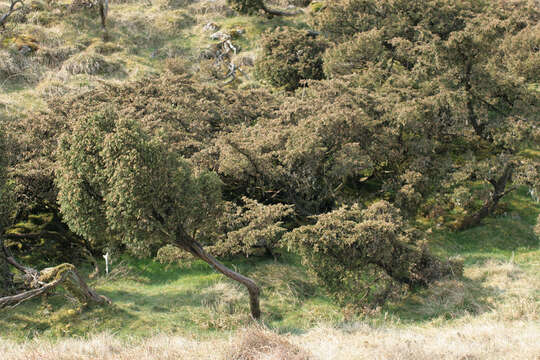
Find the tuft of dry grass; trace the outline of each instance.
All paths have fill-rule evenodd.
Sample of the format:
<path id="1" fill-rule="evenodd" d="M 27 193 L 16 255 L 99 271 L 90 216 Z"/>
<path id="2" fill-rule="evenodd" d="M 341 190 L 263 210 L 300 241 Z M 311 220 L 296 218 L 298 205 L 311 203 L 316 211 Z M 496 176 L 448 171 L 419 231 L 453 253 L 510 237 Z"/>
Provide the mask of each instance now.
<path id="1" fill-rule="evenodd" d="M 298 346 L 293 344 L 286 338 L 259 326 L 248 328 L 239 332 L 236 339 L 225 353 L 223 358 L 231 360 L 308 360 L 313 358 L 307 351 L 302 349 Z"/>
<path id="2" fill-rule="evenodd" d="M 89 51 L 77 54 L 65 61 L 62 67 L 62 70 L 70 74 L 77 75 L 75 74 L 102 75 L 111 74 L 120 70 L 121 68 L 121 64 L 115 61 L 111 61 L 100 54 Z"/>
<path id="3" fill-rule="evenodd" d="M 201 311 L 192 316 L 193 321 L 202 329 L 212 329 L 229 330 L 238 328 L 245 324 L 250 322 L 247 308 L 245 306 L 248 300 L 244 290 L 237 284 L 228 281 L 218 282 L 202 292 L 200 297 L 201 307 Z"/>
<path id="4" fill-rule="evenodd" d="M 41 64 L 53 68 L 59 67 L 65 61 L 75 54 L 80 50 L 73 46 L 62 46 L 60 47 L 56 47 L 50 48 L 44 47 L 39 49 L 36 54 L 37 61 Z"/>

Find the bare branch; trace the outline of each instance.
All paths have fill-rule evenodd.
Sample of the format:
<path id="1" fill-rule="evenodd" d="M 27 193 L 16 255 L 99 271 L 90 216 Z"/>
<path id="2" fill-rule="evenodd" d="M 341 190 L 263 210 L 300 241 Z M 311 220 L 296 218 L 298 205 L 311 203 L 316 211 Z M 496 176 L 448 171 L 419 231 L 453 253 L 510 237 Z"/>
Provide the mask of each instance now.
<path id="1" fill-rule="evenodd" d="M 24 4 L 22 0 L 11 0 L 10 6 L 7 13 L 1 16 L 0 19 L 0 27 L 5 27 L 5 23 L 6 23 L 8 18 L 15 12 L 21 10 L 24 6 Z M 20 6 L 16 8 L 17 4 L 20 4 Z"/>

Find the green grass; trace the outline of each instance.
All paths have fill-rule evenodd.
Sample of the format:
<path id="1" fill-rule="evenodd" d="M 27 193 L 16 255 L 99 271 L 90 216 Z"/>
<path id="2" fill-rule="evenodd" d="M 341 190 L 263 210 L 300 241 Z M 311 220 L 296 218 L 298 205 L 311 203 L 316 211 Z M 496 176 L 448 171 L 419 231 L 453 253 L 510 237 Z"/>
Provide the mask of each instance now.
<path id="1" fill-rule="evenodd" d="M 539 241 L 532 231 L 536 216 L 540 211 L 540 204 L 533 203 L 524 190 L 511 195 L 506 201 L 508 215 L 486 220 L 484 225 L 462 232 L 438 231 L 431 236 L 432 247 L 442 256 L 461 256 L 465 261 L 465 275 L 463 279 L 441 281 L 426 289 L 417 289 L 398 301 L 394 301 L 369 314 L 351 315 L 336 305 L 305 272 L 295 256 L 286 254 L 278 261 L 267 259 L 236 259 L 226 264 L 257 280 L 263 290 L 261 301 L 264 323 L 279 332 L 301 333 L 320 323 L 338 325 L 353 321 L 367 322 L 375 326 L 388 325 L 406 325 L 436 326 L 454 321 L 466 321 L 472 317 L 490 317 L 509 319 L 538 318 L 540 306 L 540 258 Z M 104 276 L 90 282 L 98 292 L 112 298 L 113 306 L 82 309 L 60 292 L 45 299 L 35 299 L 16 308 L 0 311 L 0 325 L 2 336 L 20 340 L 40 336 L 54 338 L 70 336 L 87 336 L 105 331 L 124 337 L 145 337 L 156 333 L 177 334 L 188 336 L 211 337 L 226 334 L 250 323 L 247 293 L 242 287 L 210 269 L 208 265 L 200 261 L 193 261 L 180 265 L 164 265 L 151 260 L 142 260 L 126 257 L 121 260 L 116 258 L 112 266 L 114 273 L 108 278 Z"/>
<path id="2" fill-rule="evenodd" d="M 200 261 L 190 262 L 188 266 L 164 265 L 148 260 L 125 258 L 120 267 L 127 271 L 118 280 L 102 277 L 93 283 L 98 292 L 111 298 L 115 305 L 103 308 L 79 309 L 76 304 L 66 301 L 62 293 L 48 297 L 46 301 L 34 300 L 20 306 L 15 310 L 5 310 L 0 313 L 0 327 L 7 330 L 7 336 L 14 338 L 28 338 L 40 334 L 48 337 L 81 336 L 107 330 L 122 336 L 146 336 L 156 332 L 188 334 L 210 334 L 216 330 L 232 330 L 249 323 L 247 297 L 242 288 L 227 280 Z M 228 265 L 235 267 L 241 272 L 251 275 L 263 286 L 262 305 L 265 311 L 264 319 L 268 324 L 279 327 L 307 327 L 323 317 L 339 319 L 338 309 L 325 297 L 319 293 L 314 283 L 304 280 L 305 276 L 302 269 L 292 264 L 274 263 L 273 259 L 254 262 L 243 260 Z"/>

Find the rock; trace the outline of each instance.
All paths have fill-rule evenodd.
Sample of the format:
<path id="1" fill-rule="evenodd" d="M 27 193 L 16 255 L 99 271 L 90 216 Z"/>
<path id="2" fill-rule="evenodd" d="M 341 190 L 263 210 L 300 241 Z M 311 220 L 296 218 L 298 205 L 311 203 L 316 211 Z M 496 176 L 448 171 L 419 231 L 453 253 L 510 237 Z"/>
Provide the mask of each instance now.
<path id="1" fill-rule="evenodd" d="M 23 55 L 26 55 L 32 52 L 34 50 L 31 47 L 27 45 L 24 45 L 19 48 L 19 53 Z"/>

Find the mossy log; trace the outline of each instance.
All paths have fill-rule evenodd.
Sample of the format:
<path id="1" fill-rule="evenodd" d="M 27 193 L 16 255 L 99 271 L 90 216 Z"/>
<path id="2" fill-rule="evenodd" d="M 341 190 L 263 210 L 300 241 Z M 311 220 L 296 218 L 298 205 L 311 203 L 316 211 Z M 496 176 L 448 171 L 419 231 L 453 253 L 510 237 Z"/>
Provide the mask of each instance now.
<path id="1" fill-rule="evenodd" d="M 106 297 L 98 294 L 86 284 L 86 283 L 79 275 L 74 265 L 67 263 L 65 263 L 55 267 L 43 269 L 40 274 L 40 282 L 45 283 L 53 282 L 59 280 L 59 284 L 62 284 L 63 287 L 82 304 L 89 304 L 93 303 L 98 304 L 110 303 L 111 301 Z"/>
<path id="2" fill-rule="evenodd" d="M 109 298 L 98 294 L 88 286 L 78 273 L 74 265 L 66 263 L 58 266 L 44 269 L 36 274 L 32 275 L 32 280 L 30 283 L 31 290 L 26 291 L 15 295 L 2 297 L 0 299 L 0 308 L 11 306 L 12 307 L 16 306 L 23 302 L 44 294 L 54 289 L 59 286 L 63 286 L 65 290 L 82 304 L 99 304 L 103 305 L 112 303 Z"/>

